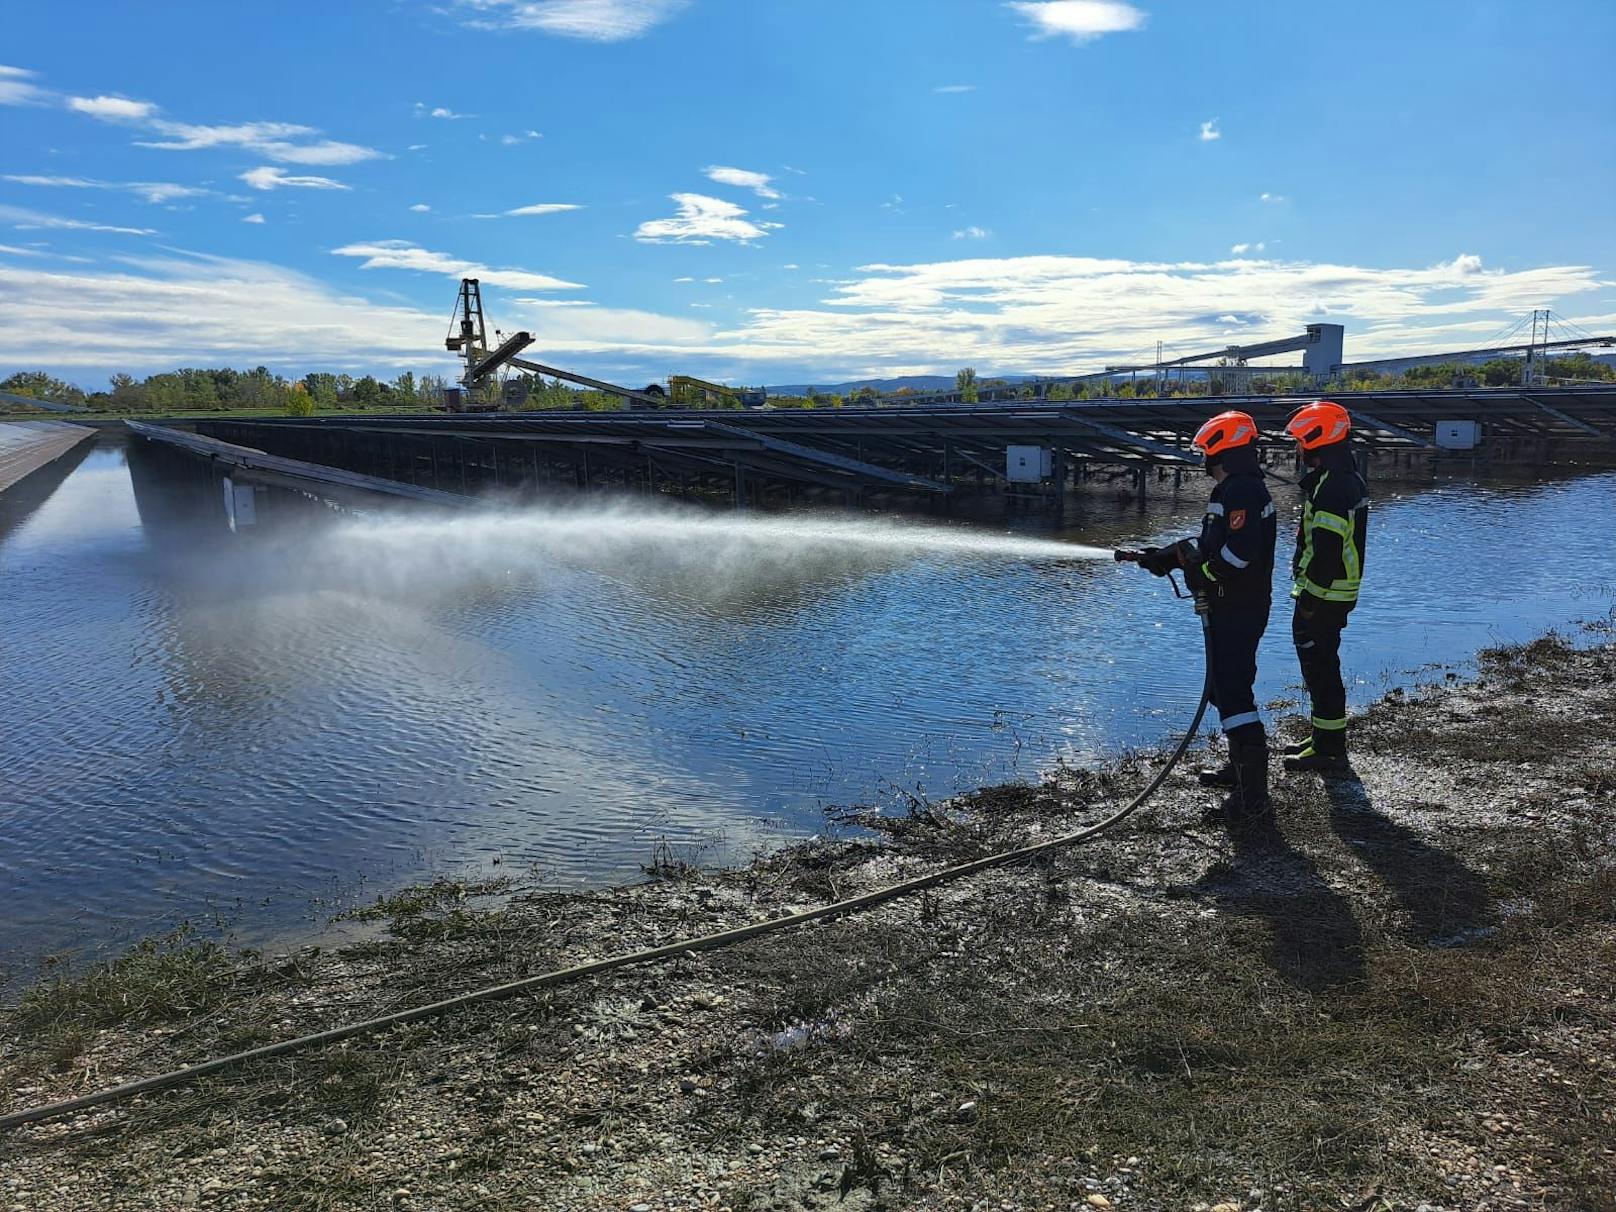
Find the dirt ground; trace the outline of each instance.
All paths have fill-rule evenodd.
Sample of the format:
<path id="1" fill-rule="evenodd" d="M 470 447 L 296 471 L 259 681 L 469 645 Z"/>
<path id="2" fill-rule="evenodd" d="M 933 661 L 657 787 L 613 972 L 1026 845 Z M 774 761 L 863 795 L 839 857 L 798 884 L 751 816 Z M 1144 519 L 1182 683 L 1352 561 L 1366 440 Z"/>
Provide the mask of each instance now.
<path id="1" fill-rule="evenodd" d="M 1388 695 L 1355 721 L 1353 778 L 1278 777 L 1279 828 L 1237 838 L 1201 825 L 1191 762 L 1123 829 L 1099 842 L 846 917 L 240 1068 L 193 1085 L 0 1135 L 0 1212 L 87 1209 L 404 1209 L 1059 1210 L 1616 1210 L 1616 641 L 1606 632 L 1484 653 L 1474 681 L 1440 670 Z M 1097 771 L 1058 769 L 1040 784 L 993 788 L 891 817 L 851 811 L 827 836 L 718 873 L 659 863 L 642 884 L 583 896 L 437 884 L 377 904 L 380 937 L 341 949 L 275 957 L 231 954 L 185 937 L 155 941 L 100 969 L 45 979 L 0 1016 L 0 1109 L 15 1110 L 213 1056 L 602 956 L 782 915 L 1099 820 L 1145 782 L 1162 755 L 1137 753 Z"/>

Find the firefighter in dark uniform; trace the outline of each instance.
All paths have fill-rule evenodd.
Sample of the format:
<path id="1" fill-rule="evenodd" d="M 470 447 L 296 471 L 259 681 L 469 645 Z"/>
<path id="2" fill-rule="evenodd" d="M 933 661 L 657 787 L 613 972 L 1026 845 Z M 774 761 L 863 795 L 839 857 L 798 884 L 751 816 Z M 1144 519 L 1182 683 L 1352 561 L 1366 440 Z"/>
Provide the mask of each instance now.
<path id="1" fill-rule="evenodd" d="M 1209 420 L 1195 435 L 1193 446 L 1204 454 L 1206 470 L 1215 480 L 1199 536 L 1164 548 L 1148 548 L 1139 563 L 1158 577 L 1181 568 L 1191 589 L 1208 598 L 1213 662 L 1213 699 L 1229 745 L 1229 762 L 1221 770 L 1204 772 L 1202 782 L 1233 789 L 1221 805 L 1204 815 L 1240 828 L 1270 819 L 1267 737 L 1254 696 L 1258 647 L 1270 614 L 1277 527 L 1274 507 L 1256 456 L 1257 427 L 1249 414 L 1231 410 Z"/>
<path id="2" fill-rule="evenodd" d="M 1311 701 L 1311 735 L 1306 741 L 1286 747 L 1285 768 L 1294 771 L 1342 772 L 1348 768 L 1346 695 L 1339 661 L 1340 636 L 1358 599 L 1364 563 L 1369 504 L 1366 484 L 1356 470 L 1348 440 L 1352 423 L 1346 409 L 1333 402 L 1321 399 L 1303 407 L 1286 424 L 1309 471 L 1300 482 L 1303 500 L 1292 565 L 1293 635 L 1302 673 Z"/>

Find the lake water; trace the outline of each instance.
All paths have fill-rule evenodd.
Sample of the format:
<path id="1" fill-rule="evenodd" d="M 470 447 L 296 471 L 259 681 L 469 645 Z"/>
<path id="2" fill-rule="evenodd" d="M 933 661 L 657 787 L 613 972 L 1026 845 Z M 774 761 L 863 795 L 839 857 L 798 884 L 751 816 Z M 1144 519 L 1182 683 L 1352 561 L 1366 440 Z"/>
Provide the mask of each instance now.
<path id="1" fill-rule="evenodd" d="M 1197 620 L 1162 582 L 1071 545 L 1134 545 L 1195 530 L 1206 482 L 1145 504 L 1099 489 L 1075 498 L 1063 521 L 969 526 L 844 514 L 778 520 L 599 504 L 445 517 L 402 509 L 355 516 L 285 492 L 258 493 L 255 525 L 228 526 L 218 479 L 138 449 L 100 445 L 64 474 L 46 471 L 0 501 L 0 961 L 16 978 L 48 951 L 93 952 L 188 919 L 254 943 L 308 933 L 335 911 L 427 874 L 528 874 L 561 885 L 625 879 L 662 843 L 716 862 L 819 828 L 824 805 L 933 796 L 1172 736 L 1192 712 L 1201 677 Z M 1343 646 L 1359 705 L 1422 663 L 1464 660 L 1480 646 L 1610 611 L 1616 575 L 1603 522 L 1616 506 L 1616 474 L 1529 485 L 1377 486 L 1365 594 Z M 1263 647 L 1261 697 L 1294 697 L 1297 678 L 1282 596 Z M 1296 513 L 1289 489 L 1279 489 L 1283 539 Z"/>

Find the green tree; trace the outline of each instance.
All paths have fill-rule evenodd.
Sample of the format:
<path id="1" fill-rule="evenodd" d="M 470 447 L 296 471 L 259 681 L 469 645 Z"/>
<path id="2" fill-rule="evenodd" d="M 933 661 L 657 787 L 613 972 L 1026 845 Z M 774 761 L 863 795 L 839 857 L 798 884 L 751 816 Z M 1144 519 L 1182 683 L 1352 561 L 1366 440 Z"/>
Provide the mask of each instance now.
<path id="1" fill-rule="evenodd" d="M 339 397 L 337 376 L 327 372 L 310 372 L 301 379 L 302 386 L 317 407 L 334 408 L 339 404 Z"/>
<path id="2" fill-rule="evenodd" d="M 1521 381 L 1524 367 L 1522 359 L 1510 358 L 1493 358 L 1482 363 L 1475 372 L 1480 381 L 1487 386 L 1503 386 L 1518 385 Z"/>
<path id="3" fill-rule="evenodd" d="M 295 417 L 305 417 L 313 415 L 315 408 L 315 401 L 302 382 L 294 382 L 288 389 L 285 410 L 287 415 Z"/>
<path id="4" fill-rule="evenodd" d="M 399 407 L 414 408 L 418 402 L 416 382 L 412 371 L 404 371 L 397 376 L 392 386 L 394 404 Z"/>
<path id="5" fill-rule="evenodd" d="M 42 371 L 16 372 L 0 382 L 0 390 L 35 399 L 77 404 L 84 404 L 86 397 L 82 389 Z"/>
<path id="6" fill-rule="evenodd" d="M 353 399 L 356 404 L 363 408 L 373 407 L 380 403 L 383 395 L 381 385 L 373 376 L 365 375 L 356 381 L 353 386 Z"/>
<path id="7" fill-rule="evenodd" d="M 966 367 L 959 370 L 956 375 L 956 388 L 960 394 L 962 403 L 969 404 L 977 403 L 979 398 L 976 371 L 970 367 Z"/>

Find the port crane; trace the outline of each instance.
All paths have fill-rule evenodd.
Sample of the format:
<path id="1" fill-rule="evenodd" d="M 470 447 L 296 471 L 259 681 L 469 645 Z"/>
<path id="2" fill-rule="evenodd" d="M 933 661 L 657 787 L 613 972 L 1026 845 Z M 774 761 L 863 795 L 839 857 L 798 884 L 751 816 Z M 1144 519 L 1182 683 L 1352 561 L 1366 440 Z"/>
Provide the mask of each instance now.
<path id="1" fill-rule="evenodd" d="M 668 390 L 656 383 L 638 391 L 517 356 L 536 340 L 531 332 L 519 331 L 508 337 L 496 330 L 500 343 L 490 350 L 478 279 L 463 279 L 444 345 L 448 351 L 460 354 L 464 364 L 459 386 L 444 402 L 447 410 L 457 412 L 498 410 L 500 401 L 474 402 L 468 396 L 502 366 L 565 381 L 652 408 L 701 408 L 707 406 L 713 396 L 735 401 L 736 406 L 762 405 L 767 398 L 763 388 L 733 388 L 688 376 L 670 376 Z"/>

